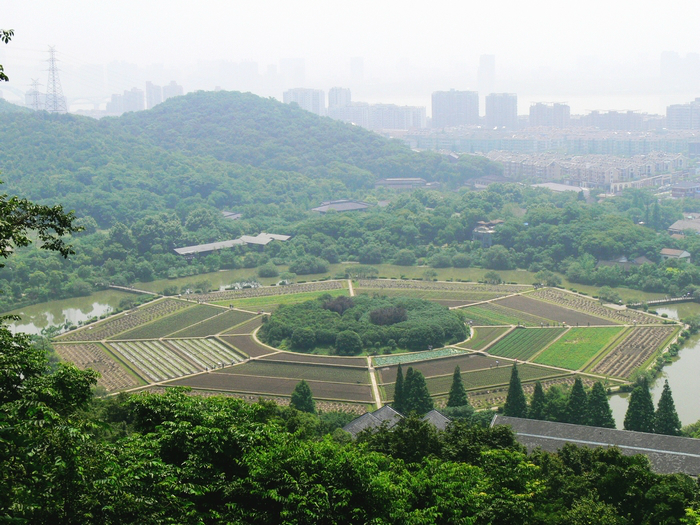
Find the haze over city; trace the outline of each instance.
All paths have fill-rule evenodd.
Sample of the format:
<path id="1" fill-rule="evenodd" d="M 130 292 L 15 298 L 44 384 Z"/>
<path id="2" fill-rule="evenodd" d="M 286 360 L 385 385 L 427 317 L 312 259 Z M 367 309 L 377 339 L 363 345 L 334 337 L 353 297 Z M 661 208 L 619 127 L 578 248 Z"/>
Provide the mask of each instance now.
<path id="1" fill-rule="evenodd" d="M 695 2 L 653 3 L 597 1 L 570 7 L 547 1 L 481 4 L 438 1 L 418 8 L 394 1 L 341 3 L 285 2 L 163 1 L 77 4 L 62 0 L 5 5 L 2 27 L 16 30 L 12 44 L 0 46 L 0 61 L 10 73 L 11 83 L 2 86 L 3 98 L 20 103 L 34 78 L 46 86 L 48 45 L 56 46 L 63 89 L 71 109 L 104 106 L 110 95 L 136 87 L 143 90 L 146 80 L 163 85 L 175 79 L 186 91 L 222 89 L 248 91 L 281 99 L 283 90 L 300 87 L 326 90 L 336 85 L 352 89 L 352 100 L 426 106 L 429 114 L 431 92 L 451 89 L 481 91 L 477 75 L 482 54 L 496 57 L 492 91 L 518 93 L 518 114 L 526 114 L 531 101 L 566 102 L 577 115 L 593 110 L 632 110 L 663 114 L 668 104 L 684 103 L 698 95 L 693 88 L 700 85 L 700 54 L 695 25 L 700 9 Z"/>

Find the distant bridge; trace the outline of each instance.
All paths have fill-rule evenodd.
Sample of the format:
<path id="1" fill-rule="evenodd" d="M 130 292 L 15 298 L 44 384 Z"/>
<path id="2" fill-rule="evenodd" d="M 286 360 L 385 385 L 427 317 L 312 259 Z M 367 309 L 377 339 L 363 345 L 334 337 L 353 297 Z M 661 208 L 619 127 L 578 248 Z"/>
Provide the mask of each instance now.
<path id="1" fill-rule="evenodd" d="M 685 302 L 699 302 L 697 297 L 692 296 L 681 296 L 677 297 L 669 297 L 661 299 L 655 300 L 646 301 L 646 303 L 639 302 L 637 303 L 631 303 L 627 306 L 634 307 L 640 307 L 644 304 L 651 306 L 659 305 L 680 303 Z"/>
<path id="2" fill-rule="evenodd" d="M 143 290 L 132 288 L 134 287 L 127 287 L 109 284 L 109 288 L 115 289 L 132 293 L 143 294 L 147 294 L 156 296 L 160 295 L 160 294 L 150 291 Z"/>

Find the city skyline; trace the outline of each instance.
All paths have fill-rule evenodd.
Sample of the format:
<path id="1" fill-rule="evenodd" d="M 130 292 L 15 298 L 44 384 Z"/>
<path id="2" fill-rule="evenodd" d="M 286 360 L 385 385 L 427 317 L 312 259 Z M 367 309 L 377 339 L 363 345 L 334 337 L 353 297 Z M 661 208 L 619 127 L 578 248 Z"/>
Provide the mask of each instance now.
<path id="1" fill-rule="evenodd" d="M 77 6 L 64 0 L 38 1 L 30 5 L 18 3 L 5 8 L 2 26 L 16 30 L 12 43 L 0 47 L 0 60 L 10 73 L 11 82 L 1 88 L 8 100 L 19 99 L 17 91 L 26 92 L 33 77 L 46 85 L 47 46 L 55 45 L 65 93 L 72 100 L 100 90 L 103 97 L 134 88 L 144 89 L 147 81 L 163 85 L 175 79 L 186 91 L 222 89 L 249 91 L 281 100 L 283 91 L 295 88 L 328 90 L 335 86 L 351 88 L 354 100 L 430 107 L 433 91 L 478 91 L 483 100 L 488 93 L 479 88 L 490 85 L 489 91 L 518 93 L 520 115 L 535 101 L 568 103 L 575 115 L 594 110 L 633 110 L 662 114 L 668 105 L 684 103 L 700 95 L 700 52 L 693 25 L 700 7 L 688 1 L 643 8 L 629 0 L 616 3 L 588 2 L 585 9 L 561 7 L 560 3 L 537 1 L 524 4 L 507 0 L 497 12 L 486 5 L 437 1 L 427 10 L 412 9 L 393 1 L 372 4 L 362 0 L 351 5 L 335 4 L 314 10 L 315 2 L 306 2 L 307 10 L 276 1 L 226 3 L 217 0 L 107 4 L 99 2 Z M 490 67 L 489 56 L 494 58 L 493 71 L 485 72 Z"/>

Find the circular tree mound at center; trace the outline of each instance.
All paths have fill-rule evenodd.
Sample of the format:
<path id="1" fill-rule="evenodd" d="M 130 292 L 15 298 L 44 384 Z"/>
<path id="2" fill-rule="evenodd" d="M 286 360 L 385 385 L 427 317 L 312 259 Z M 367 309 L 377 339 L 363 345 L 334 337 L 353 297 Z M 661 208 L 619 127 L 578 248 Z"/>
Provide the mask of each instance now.
<path id="1" fill-rule="evenodd" d="M 265 321 L 258 334 L 262 341 L 272 346 L 305 352 L 317 350 L 342 355 L 354 355 L 365 352 L 391 351 L 396 349 L 415 350 L 424 350 L 464 340 L 468 333 L 460 311 L 452 311 L 443 306 L 422 299 L 399 297 L 382 297 L 362 295 L 354 297 L 341 296 L 336 298 L 325 295 L 320 298 L 302 303 L 282 306 Z"/>

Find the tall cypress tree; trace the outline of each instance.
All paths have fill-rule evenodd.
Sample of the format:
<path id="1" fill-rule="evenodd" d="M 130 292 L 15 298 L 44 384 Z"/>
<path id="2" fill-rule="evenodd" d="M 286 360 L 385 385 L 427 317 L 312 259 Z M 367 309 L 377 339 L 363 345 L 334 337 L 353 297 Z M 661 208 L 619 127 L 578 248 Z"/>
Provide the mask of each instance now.
<path id="1" fill-rule="evenodd" d="M 461 376 L 461 372 L 459 366 L 456 366 L 454 371 L 452 383 L 447 403 L 447 407 L 457 407 L 469 405 L 469 403 L 464 385 Z"/>
<path id="2" fill-rule="evenodd" d="M 527 402 L 523 391 L 518 372 L 517 365 L 513 364 L 508 392 L 505 404 L 503 410 L 504 416 L 519 417 L 525 418 L 528 414 Z"/>
<path id="3" fill-rule="evenodd" d="M 647 380 L 644 378 L 637 383 L 630 396 L 629 406 L 624 419 L 624 429 L 629 430 L 643 432 L 654 432 L 654 420 L 655 418 L 654 407 Z"/>
<path id="4" fill-rule="evenodd" d="M 616 426 L 606 393 L 602 383 L 595 382 L 588 397 L 587 425 L 591 426 L 607 428 L 616 428 Z"/>
<path id="5" fill-rule="evenodd" d="M 404 392 L 404 378 L 400 362 L 397 369 L 397 375 L 395 385 L 394 400 L 392 404 L 393 408 L 399 412 L 403 413 L 405 411 L 404 408 L 405 397 Z"/>
<path id="6" fill-rule="evenodd" d="M 666 379 L 664 386 L 657 408 L 654 421 L 654 432 L 660 434 L 679 436 L 681 429 L 681 423 L 675 408 L 670 387 Z"/>
<path id="7" fill-rule="evenodd" d="M 588 402 L 587 395 L 584 389 L 581 379 L 577 376 L 567 399 L 566 414 L 567 422 L 569 423 L 582 425 L 587 423 L 587 408 Z"/>
<path id="8" fill-rule="evenodd" d="M 426 413 L 434 408 L 433 401 L 429 393 L 423 374 L 419 371 L 409 367 L 406 374 L 403 390 L 404 400 L 404 413 L 408 414 L 415 413 L 421 415 Z"/>
<path id="9" fill-rule="evenodd" d="M 310 387 L 305 380 L 301 380 L 296 386 L 291 396 L 291 405 L 298 410 L 310 413 L 315 413 L 315 404 Z"/>
<path id="10" fill-rule="evenodd" d="M 546 419 L 546 397 L 541 383 L 538 380 L 535 385 L 533 394 L 528 411 L 528 418 L 532 419 L 541 420 Z"/>

